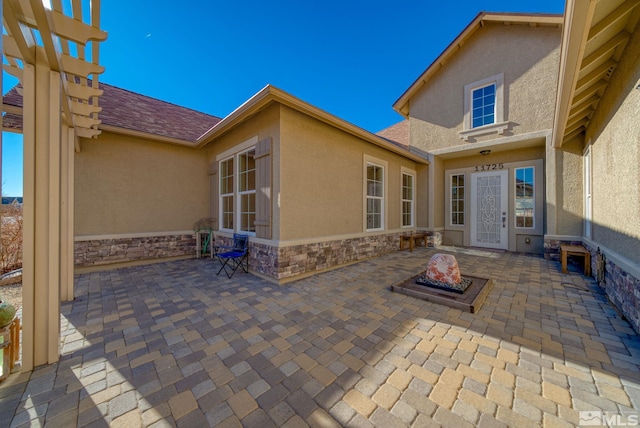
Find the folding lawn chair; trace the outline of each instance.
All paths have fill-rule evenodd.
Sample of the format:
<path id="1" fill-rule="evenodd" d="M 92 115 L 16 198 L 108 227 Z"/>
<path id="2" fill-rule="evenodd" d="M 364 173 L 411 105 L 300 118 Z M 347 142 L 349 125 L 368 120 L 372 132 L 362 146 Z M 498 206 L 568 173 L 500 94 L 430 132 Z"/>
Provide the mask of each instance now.
<path id="1" fill-rule="evenodd" d="M 246 273 L 248 273 L 248 235 L 240 234 L 233 234 L 233 246 L 217 246 L 215 255 L 221 263 L 222 265 L 217 274 L 218 275 L 224 270 L 228 277 L 230 279 L 239 267 Z"/>

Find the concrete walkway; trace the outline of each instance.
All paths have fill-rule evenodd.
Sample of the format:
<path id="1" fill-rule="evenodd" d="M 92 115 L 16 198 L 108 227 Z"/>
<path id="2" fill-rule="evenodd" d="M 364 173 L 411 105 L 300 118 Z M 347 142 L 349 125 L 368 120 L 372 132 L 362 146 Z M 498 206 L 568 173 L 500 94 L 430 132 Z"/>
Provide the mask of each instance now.
<path id="1" fill-rule="evenodd" d="M 495 285 L 478 314 L 465 313 L 388 291 L 390 285 L 424 270 L 433 248 L 394 253 L 278 287 L 248 274 L 238 273 L 231 280 L 215 274 L 218 262 L 202 259 L 152 265 L 77 276 L 77 300 L 62 305 L 62 356 L 59 363 L 11 377 L 0 386 L 0 423 L 4 426 L 98 427 L 175 426 L 318 427 L 487 426 L 575 426 L 602 416 L 633 420 L 640 410 L 640 339 L 607 302 L 594 284 L 576 271 L 561 275 L 558 263 L 526 255 L 463 250 L 456 254 L 463 273 L 494 278 Z"/>

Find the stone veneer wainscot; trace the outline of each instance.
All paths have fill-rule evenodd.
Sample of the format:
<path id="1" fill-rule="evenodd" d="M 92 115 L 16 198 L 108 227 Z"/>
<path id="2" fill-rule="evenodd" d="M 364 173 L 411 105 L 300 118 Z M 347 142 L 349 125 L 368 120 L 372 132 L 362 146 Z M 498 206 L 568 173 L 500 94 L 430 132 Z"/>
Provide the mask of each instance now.
<path id="1" fill-rule="evenodd" d="M 258 273 L 273 278 L 279 281 L 293 278 L 300 275 L 309 274 L 378 256 L 390 252 L 399 250 L 401 232 L 392 234 L 374 235 L 354 238 L 280 247 L 252 242 L 250 246 L 250 269 Z M 437 246 L 441 241 L 441 235 L 437 232 L 435 238 L 433 233 L 428 232 L 427 246 Z"/>
<path id="2" fill-rule="evenodd" d="M 105 265 L 176 257 L 193 256 L 195 252 L 196 241 L 194 234 L 177 234 L 173 235 L 107 239 L 76 240 L 74 244 L 74 261 L 76 267 L 100 266 Z"/>
<path id="3" fill-rule="evenodd" d="M 278 281 L 290 280 L 297 276 L 311 274 L 399 250 L 401 233 L 371 235 L 362 237 L 279 247 L 250 241 L 249 266 L 252 271 Z M 124 238 L 75 240 L 75 267 L 103 266 L 124 263 L 178 257 L 186 257 L 195 255 L 196 241 L 194 234 L 176 234 L 172 235 Z M 436 247 L 440 245 L 442 237 L 440 232 L 427 232 L 427 246 Z M 216 236 L 216 245 L 232 245 L 232 238 Z"/>
<path id="4" fill-rule="evenodd" d="M 604 281 L 599 282 L 598 285 L 603 288 L 610 300 L 624 316 L 636 332 L 640 333 L 640 279 L 633 276 L 617 265 L 610 259 L 605 256 L 605 270 Z M 593 275 L 597 275 L 597 256 L 598 248 L 585 243 L 582 244 L 591 252 L 592 269 Z"/>

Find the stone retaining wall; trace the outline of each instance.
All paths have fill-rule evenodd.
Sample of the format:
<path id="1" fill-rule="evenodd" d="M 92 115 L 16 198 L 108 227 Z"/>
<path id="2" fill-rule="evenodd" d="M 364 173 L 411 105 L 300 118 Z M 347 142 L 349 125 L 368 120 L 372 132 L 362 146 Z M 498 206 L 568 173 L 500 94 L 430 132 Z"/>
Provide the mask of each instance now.
<path id="1" fill-rule="evenodd" d="M 631 275 L 605 256 L 604 280 L 598 283 L 601 288 L 603 288 L 611 302 L 613 303 L 629 322 L 636 332 L 640 333 L 640 279 Z M 591 252 L 592 272 L 597 279 L 597 253 L 598 249 L 586 244 L 582 244 Z"/>
<path id="2" fill-rule="evenodd" d="M 181 234 L 177 235 L 97 240 L 76 241 L 74 245 L 74 262 L 76 267 L 82 267 L 106 265 L 110 264 L 184 256 L 194 256 L 196 243 L 194 234 Z"/>
<path id="3" fill-rule="evenodd" d="M 640 279 L 632 276 L 609 259 L 605 257 L 605 267 L 604 280 L 597 283 L 605 292 L 610 300 L 629 322 L 636 332 L 640 333 Z M 560 245 L 564 244 L 583 245 L 591 254 L 591 269 L 593 277 L 597 280 L 598 276 L 598 265 L 597 256 L 598 248 L 579 241 L 571 241 L 545 240 L 545 258 L 560 262 Z"/>
<path id="4" fill-rule="evenodd" d="M 401 232 L 393 234 L 376 235 L 347 239 L 281 247 L 277 247 L 255 243 L 250 243 L 250 268 L 258 273 L 281 280 L 328 269 L 342 265 L 382 255 L 399 249 Z M 441 234 L 428 233 L 427 246 L 438 246 L 441 241 Z"/>
<path id="5" fill-rule="evenodd" d="M 317 272 L 399 250 L 399 241 L 401 233 L 393 233 L 330 241 L 280 247 L 250 242 L 249 265 L 252 271 L 278 280 L 282 280 L 305 274 Z M 195 255 L 196 249 L 196 240 L 193 234 L 167 235 L 166 236 L 75 241 L 75 267 L 85 267 Z M 427 247 L 439 246 L 441 242 L 441 232 L 427 232 Z M 216 236 L 217 244 L 232 245 L 232 238 Z"/>

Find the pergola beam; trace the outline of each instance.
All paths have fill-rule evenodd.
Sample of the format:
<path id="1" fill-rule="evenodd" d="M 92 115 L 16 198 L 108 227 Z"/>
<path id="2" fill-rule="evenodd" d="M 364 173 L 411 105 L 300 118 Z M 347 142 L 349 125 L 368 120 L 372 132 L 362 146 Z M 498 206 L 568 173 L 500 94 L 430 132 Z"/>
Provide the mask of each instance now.
<path id="1" fill-rule="evenodd" d="M 574 131 L 583 127 L 584 127 L 585 129 L 589 122 L 589 118 L 587 117 L 582 117 L 575 119 L 572 121 L 568 121 L 567 124 L 565 133 L 568 134 Z"/>
<path id="2" fill-rule="evenodd" d="M 79 20 L 65 15 L 60 11 L 63 10 L 55 8 L 48 13 L 49 27 L 55 29 L 55 33 L 60 37 L 75 43 L 85 45 L 90 41 L 104 41 L 107 37 L 107 33 L 100 29 L 86 24 Z M 31 23 L 34 27 L 38 27 L 41 32 L 43 30 L 33 8 L 33 2 L 38 0 L 19 0 L 22 7 L 22 15 L 27 24 Z M 35 8 L 42 6 L 41 0 L 40 5 Z M 25 7 L 30 5 L 31 8 Z"/>
<path id="3" fill-rule="evenodd" d="M 43 4 L 41 0 L 30 0 L 29 4 L 35 18 L 37 30 L 40 32 L 43 46 L 51 70 L 58 72 L 62 71 L 61 69 L 57 50 L 54 44 L 54 39 L 50 36 L 55 33 L 52 30 L 52 26 L 49 18 L 51 14 L 46 12 Z M 22 8 L 23 13 L 25 12 L 26 8 Z"/>
<path id="4" fill-rule="evenodd" d="M 576 137 L 584 133 L 585 131 L 585 129 L 580 127 L 568 133 L 567 132 L 564 136 L 564 140 L 569 141 L 575 137 Z"/>
<path id="5" fill-rule="evenodd" d="M 612 59 L 610 59 L 579 80 L 578 81 L 575 89 L 575 93 L 577 94 L 586 89 L 592 84 L 607 75 L 607 73 L 617 65 L 617 62 Z"/>
<path id="6" fill-rule="evenodd" d="M 6 1 L 3 5 L 4 8 L 3 13 L 7 31 L 11 36 L 19 52 L 19 57 L 25 62 L 31 64 L 35 64 L 35 55 L 34 48 L 36 44 L 29 29 L 24 27 L 18 20 L 17 18 L 20 14 L 16 9 L 17 5 L 10 1 Z"/>
<path id="7" fill-rule="evenodd" d="M 90 116 L 95 113 L 98 113 L 102 111 L 102 107 L 100 107 L 90 104 L 85 103 L 81 103 L 77 101 L 71 101 L 71 111 L 75 114 L 86 116 Z"/>
<path id="8" fill-rule="evenodd" d="M 602 79 L 600 81 L 587 88 L 583 91 L 575 95 L 572 101 L 573 105 L 581 102 L 585 99 L 591 96 L 595 95 L 609 83 L 606 80 Z"/>
<path id="9" fill-rule="evenodd" d="M 583 69 L 588 67 L 602 58 L 611 57 L 611 52 L 614 50 L 620 45 L 627 42 L 630 37 L 630 33 L 624 30 L 598 48 L 592 53 L 588 56 L 584 58 L 581 66 Z"/>
<path id="10" fill-rule="evenodd" d="M 569 117 L 569 121 L 570 121 L 591 107 L 594 111 L 596 106 L 600 99 L 599 97 L 594 95 L 581 103 L 574 106 L 570 111 Z"/>
<path id="11" fill-rule="evenodd" d="M 67 89 L 68 95 L 71 97 L 86 101 L 88 101 L 92 97 L 98 97 L 103 94 L 103 90 L 78 84 L 73 82 L 67 81 L 65 84 Z"/>
<path id="12" fill-rule="evenodd" d="M 21 79 L 22 73 L 16 60 L 20 60 L 25 63 L 35 64 L 36 49 L 44 50 L 46 61 L 50 69 L 61 73 L 63 83 L 61 100 L 62 118 L 65 124 L 76 129 L 76 151 L 80 149 L 78 136 L 93 137 L 99 135 L 97 114 L 99 110 L 93 108 L 71 108 L 72 103 L 83 103 L 97 107 L 98 99 L 102 92 L 98 90 L 98 75 L 104 72 L 104 68 L 97 63 L 99 56 L 99 41 L 105 40 L 108 34 L 95 25 L 100 19 L 100 1 L 94 1 L 91 10 L 92 25 L 82 22 L 82 6 L 80 0 L 72 0 L 73 17 L 67 16 L 63 13 L 60 0 L 53 0 L 53 10 L 45 8 L 41 0 L 6 0 L 5 20 L 7 24 L 8 34 L 3 36 L 3 41 L 6 47 L 4 53 L 9 63 L 4 68 L 13 75 Z M 91 61 L 85 60 L 85 45 L 91 41 Z M 77 58 L 70 54 L 69 43 L 76 43 Z M 32 31 L 38 31 L 42 45 L 37 45 Z M 89 92 L 77 89 L 78 86 L 93 89 Z M 91 76 L 91 86 L 86 85 Z M 85 126 L 88 131 L 80 131 Z"/>
<path id="13" fill-rule="evenodd" d="M 631 11 L 638 6 L 638 0 L 627 0 L 619 6 L 613 11 L 592 27 L 589 32 L 587 39 L 592 40 L 614 24 L 620 19 L 624 17 Z"/>

